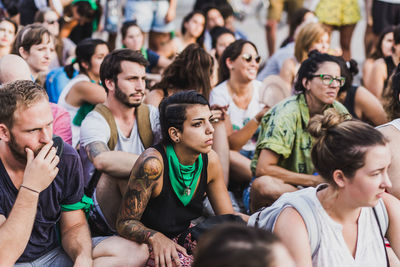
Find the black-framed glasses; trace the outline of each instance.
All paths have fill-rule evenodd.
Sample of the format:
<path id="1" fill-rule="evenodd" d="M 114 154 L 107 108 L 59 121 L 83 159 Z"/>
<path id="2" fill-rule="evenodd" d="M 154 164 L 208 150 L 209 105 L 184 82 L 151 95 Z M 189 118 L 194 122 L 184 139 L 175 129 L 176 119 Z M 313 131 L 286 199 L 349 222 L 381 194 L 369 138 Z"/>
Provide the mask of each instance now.
<path id="1" fill-rule="evenodd" d="M 250 63 L 252 61 L 253 57 L 251 54 L 244 53 L 246 54 L 242 54 L 241 56 L 246 62 Z M 261 59 L 261 57 L 257 55 L 258 56 L 254 56 L 255 61 L 257 64 L 260 63 Z"/>
<path id="2" fill-rule="evenodd" d="M 331 75 L 327 74 L 316 74 L 311 76 L 314 77 L 312 78 L 318 77 L 321 79 L 323 84 L 328 86 L 332 84 L 335 80 L 336 84 L 333 85 L 341 87 L 345 84 L 345 77 L 335 77 Z"/>

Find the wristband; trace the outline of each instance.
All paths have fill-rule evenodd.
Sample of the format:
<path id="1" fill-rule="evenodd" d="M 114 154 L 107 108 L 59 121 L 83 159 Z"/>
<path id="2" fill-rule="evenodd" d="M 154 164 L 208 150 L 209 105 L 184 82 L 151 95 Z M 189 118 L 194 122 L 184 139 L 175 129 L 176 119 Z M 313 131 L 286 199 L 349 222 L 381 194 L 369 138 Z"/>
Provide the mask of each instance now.
<path id="1" fill-rule="evenodd" d="M 257 120 L 256 117 L 253 117 L 253 120 L 258 124 L 261 122 Z"/>
<path id="2" fill-rule="evenodd" d="M 23 185 L 21 185 L 20 188 L 24 188 L 30 191 L 34 192 L 38 194 L 40 194 L 40 192 L 38 191 Z"/>

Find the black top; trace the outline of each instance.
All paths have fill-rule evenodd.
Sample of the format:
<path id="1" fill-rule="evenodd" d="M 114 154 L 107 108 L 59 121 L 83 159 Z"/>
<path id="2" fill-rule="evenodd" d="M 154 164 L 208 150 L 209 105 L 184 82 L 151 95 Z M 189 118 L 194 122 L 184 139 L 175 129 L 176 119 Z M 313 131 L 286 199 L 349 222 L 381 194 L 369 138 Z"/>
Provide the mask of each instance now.
<path id="1" fill-rule="evenodd" d="M 345 100 L 343 104 L 345 104 L 344 105 L 352 116 L 352 117 L 356 119 L 360 119 L 356 114 L 354 109 L 355 105 L 355 97 L 358 86 L 354 86 L 354 84 L 347 92 Z"/>
<path id="2" fill-rule="evenodd" d="M 162 156 L 164 165 L 163 186 L 160 195 L 155 198 L 150 199 L 140 221 L 147 227 L 160 232 L 170 238 L 174 238 L 189 228 L 191 221 L 201 216 L 203 209 L 203 201 L 207 186 L 207 174 L 208 158 L 207 154 L 201 154 L 203 161 L 203 167 L 196 191 L 187 206 L 184 206 L 177 196 L 170 182 L 168 163 L 164 147 L 160 144 L 152 146 L 159 151 Z"/>
<path id="3" fill-rule="evenodd" d="M 384 60 L 386 65 L 387 71 L 387 77 L 384 83 L 384 87 L 385 89 L 390 78 L 396 67 L 394 62 L 392 56 L 387 56 L 389 57 L 385 57 Z"/>

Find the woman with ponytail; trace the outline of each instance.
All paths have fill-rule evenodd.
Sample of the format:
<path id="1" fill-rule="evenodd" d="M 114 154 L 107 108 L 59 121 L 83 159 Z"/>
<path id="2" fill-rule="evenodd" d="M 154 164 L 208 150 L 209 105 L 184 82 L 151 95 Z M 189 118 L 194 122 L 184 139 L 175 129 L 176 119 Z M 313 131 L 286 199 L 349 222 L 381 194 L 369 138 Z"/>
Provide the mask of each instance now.
<path id="1" fill-rule="evenodd" d="M 81 123 L 85 116 L 93 109 L 95 104 L 102 103 L 106 100 L 106 93 L 104 89 L 100 84 L 100 66 L 104 58 L 109 52 L 107 44 L 103 41 L 99 39 L 89 39 L 82 40 L 77 46 L 76 51 L 76 58 L 75 62 L 69 65 L 65 66 L 65 71 L 70 79 L 73 77 L 74 69 L 74 64 L 78 64 L 79 68 L 79 74 L 70 81 L 61 93 L 58 102 L 58 104 L 66 109 L 69 113 L 71 118 L 72 140 L 73 147 L 77 145 L 79 140 L 79 131 Z"/>
<path id="2" fill-rule="evenodd" d="M 321 115 L 317 115 L 309 121 L 308 131 L 315 139 L 311 154 L 313 164 L 325 182 L 315 188 L 304 189 L 298 193 L 290 193 L 286 196 L 290 199 L 294 194 L 306 200 L 313 211 L 308 218 L 302 216 L 297 209 L 291 206 L 286 207 L 278 216 L 273 230 L 287 247 L 291 253 L 299 267 L 310 266 L 324 266 L 328 267 L 351 266 L 389 266 L 389 262 L 384 239 L 387 238 L 396 255 L 400 257 L 400 241 L 398 237 L 400 230 L 400 201 L 385 191 L 392 186 L 387 172 L 391 161 L 390 150 L 385 137 L 378 131 L 371 126 L 358 120 L 349 120 L 330 108 Z M 318 236 L 312 236 L 310 229 L 306 229 L 306 221 L 310 221 L 310 216 L 319 226 Z M 312 248 L 310 244 L 310 240 L 318 240 L 318 247 Z"/>

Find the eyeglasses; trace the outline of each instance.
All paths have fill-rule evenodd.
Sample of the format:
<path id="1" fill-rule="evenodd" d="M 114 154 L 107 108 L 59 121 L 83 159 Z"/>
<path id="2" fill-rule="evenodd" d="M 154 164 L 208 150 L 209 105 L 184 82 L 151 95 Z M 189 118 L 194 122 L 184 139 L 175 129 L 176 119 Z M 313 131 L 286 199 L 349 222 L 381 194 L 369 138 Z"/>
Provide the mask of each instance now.
<path id="1" fill-rule="evenodd" d="M 50 25 L 57 23 L 59 22 L 56 20 L 46 20 L 45 22 Z"/>
<path id="2" fill-rule="evenodd" d="M 246 62 L 250 63 L 252 61 L 253 57 L 251 54 L 244 53 L 246 54 L 242 54 L 241 56 Z M 261 57 L 259 56 L 255 56 L 254 58 L 256 63 L 258 63 L 256 64 L 260 63 L 261 59 Z"/>
<path id="3" fill-rule="evenodd" d="M 317 77 L 321 78 L 323 84 L 326 85 L 331 85 L 334 81 L 337 83 L 333 85 L 336 86 L 342 87 L 345 83 L 345 78 L 343 77 L 333 77 L 332 75 L 326 74 L 316 74 L 311 76 L 314 78 Z"/>

